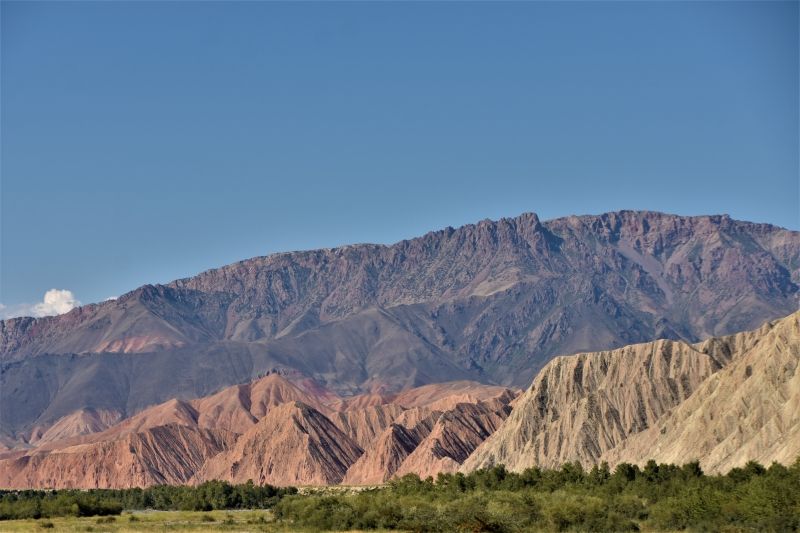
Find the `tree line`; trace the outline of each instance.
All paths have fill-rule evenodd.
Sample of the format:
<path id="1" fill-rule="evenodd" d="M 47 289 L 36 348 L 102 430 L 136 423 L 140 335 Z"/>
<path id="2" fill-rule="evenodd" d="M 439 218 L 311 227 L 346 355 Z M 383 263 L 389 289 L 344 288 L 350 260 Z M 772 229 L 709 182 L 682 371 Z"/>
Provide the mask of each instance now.
<path id="1" fill-rule="evenodd" d="M 147 488 L 75 490 L 40 490 L 0 491 L 0 520 L 31 518 L 35 519 L 62 516 L 95 516 L 118 515 L 124 510 L 140 510 L 145 509 L 202 511 L 240 509 L 261 509 L 273 507 L 283 496 L 298 493 L 294 487 L 281 488 L 268 485 L 255 485 L 251 480 L 244 484 L 234 485 L 221 481 L 209 481 L 197 486 L 155 486 Z"/>
<path id="2" fill-rule="evenodd" d="M 629 464 L 620 464 L 612 472 L 605 463 L 586 471 L 577 463 L 568 463 L 557 469 L 530 468 L 520 473 L 509 472 L 502 466 L 479 470 L 469 474 L 443 474 L 423 480 L 413 474 L 391 481 L 387 487 L 351 495 L 289 496 L 281 499 L 273 510 L 277 519 L 302 527 L 325 530 L 394 529 L 419 532 L 605 531 L 635 531 L 643 528 L 660 531 L 690 530 L 707 531 L 797 531 L 800 527 L 800 462 L 800 458 L 790 468 L 776 463 L 767 468 L 753 461 L 724 475 L 706 476 L 696 461 L 680 466 L 649 462 L 642 468 Z"/>
<path id="3" fill-rule="evenodd" d="M 724 475 L 705 475 L 696 461 L 680 466 L 649 461 L 644 467 L 623 463 L 612 470 L 604 463 L 586 471 L 579 463 L 567 463 L 556 469 L 531 468 L 515 474 L 500 466 L 467 473 L 443 474 L 423 480 L 412 473 L 382 486 L 357 492 L 324 491 L 300 495 L 296 489 L 212 481 L 196 486 L 158 486 L 142 489 L 106 490 L 0 491 L 0 520 L 64 516 L 114 515 L 126 510 L 154 509 L 163 510 L 272 509 L 276 520 L 286 525 L 316 530 L 395 529 L 418 532 L 481 531 L 509 532 L 524 531 L 633 531 L 643 528 L 654 530 L 743 531 L 795 531 L 800 529 L 800 458 L 790 468 L 776 463 L 767 468 L 753 461 Z"/>

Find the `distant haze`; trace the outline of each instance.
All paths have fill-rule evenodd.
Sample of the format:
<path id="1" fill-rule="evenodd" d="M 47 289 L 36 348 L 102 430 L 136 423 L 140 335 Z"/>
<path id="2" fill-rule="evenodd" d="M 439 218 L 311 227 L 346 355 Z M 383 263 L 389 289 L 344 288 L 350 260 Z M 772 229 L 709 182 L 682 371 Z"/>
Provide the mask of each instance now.
<path id="1" fill-rule="evenodd" d="M 544 220 L 572 214 L 599 213 L 620 209 L 650 209 L 686 215 L 728 213 L 734 218 L 798 229 L 798 6 L 796 2 L 423 3 L 3 2 L 1 32 L 2 175 L 0 273 L 0 313 L 51 314 L 74 304 L 101 301 L 149 282 L 165 282 L 255 255 L 360 242 L 388 243 L 444 227 L 535 211 Z"/>

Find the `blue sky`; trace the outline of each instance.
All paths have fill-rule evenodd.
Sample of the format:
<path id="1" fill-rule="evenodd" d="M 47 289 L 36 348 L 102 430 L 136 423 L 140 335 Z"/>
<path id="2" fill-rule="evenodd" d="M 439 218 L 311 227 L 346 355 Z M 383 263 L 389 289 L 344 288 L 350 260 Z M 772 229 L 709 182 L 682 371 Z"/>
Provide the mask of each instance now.
<path id="1" fill-rule="evenodd" d="M 55 287 L 86 303 L 118 295 L 147 282 L 164 282 L 255 255 L 359 242 L 391 242 L 438 228 L 533 211 L 545 218 L 622 209 L 651 209 L 683 214 L 728 213 L 736 217 L 798 229 L 798 2 L 275 3 L 271 2 L 18 2 L 2 2 L 1 9 L 2 242 L 0 248 L 0 299 L 8 315 L 38 305 L 59 310 L 64 298 L 42 303 L 44 292 Z"/>

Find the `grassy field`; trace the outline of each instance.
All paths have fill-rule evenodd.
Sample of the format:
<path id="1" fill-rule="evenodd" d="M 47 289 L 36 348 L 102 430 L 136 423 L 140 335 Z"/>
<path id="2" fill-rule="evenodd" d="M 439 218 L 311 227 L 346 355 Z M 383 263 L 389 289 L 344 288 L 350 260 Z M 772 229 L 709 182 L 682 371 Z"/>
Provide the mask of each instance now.
<path id="1" fill-rule="evenodd" d="M 126 512 L 116 517 L 62 517 L 34 520 L 12 520 L 0 522 L 0 533 L 31 532 L 93 532 L 97 533 L 112 532 L 147 532 L 178 531 L 186 533 L 195 532 L 225 531 L 238 532 L 267 532 L 304 531 L 276 524 L 269 510 L 247 510 L 245 511 L 220 511 L 198 512 L 176 511 L 142 511 Z"/>

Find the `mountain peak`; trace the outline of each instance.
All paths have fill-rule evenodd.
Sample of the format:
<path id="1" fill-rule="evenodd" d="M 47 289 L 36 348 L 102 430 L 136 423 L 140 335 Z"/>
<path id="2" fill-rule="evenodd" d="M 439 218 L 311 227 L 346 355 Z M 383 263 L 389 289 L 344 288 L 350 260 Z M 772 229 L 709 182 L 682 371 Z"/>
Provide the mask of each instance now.
<path id="1" fill-rule="evenodd" d="M 390 245 L 359 245 L 254 258 L 163 285 L 146 285 L 112 302 L 78 308 L 65 316 L 0 322 L 0 358 L 8 367 L 0 377 L 0 429 L 12 434 L 54 421 L 83 407 L 126 413 L 173 397 L 194 398 L 253 378 L 273 367 L 296 373 L 293 383 L 310 383 L 341 394 L 392 392 L 439 381 L 470 380 L 516 387 L 527 385 L 534 374 L 555 355 L 615 347 L 665 337 L 691 342 L 748 329 L 796 310 L 800 293 L 800 233 L 731 219 L 722 215 L 687 217 L 644 211 L 623 211 L 542 221 L 533 213 L 443 230 Z M 42 378 L 59 385 L 56 391 L 39 393 Z M 30 391 L 23 398 L 11 395 L 14 390 Z M 136 356 L 135 370 L 123 355 Z"/>

